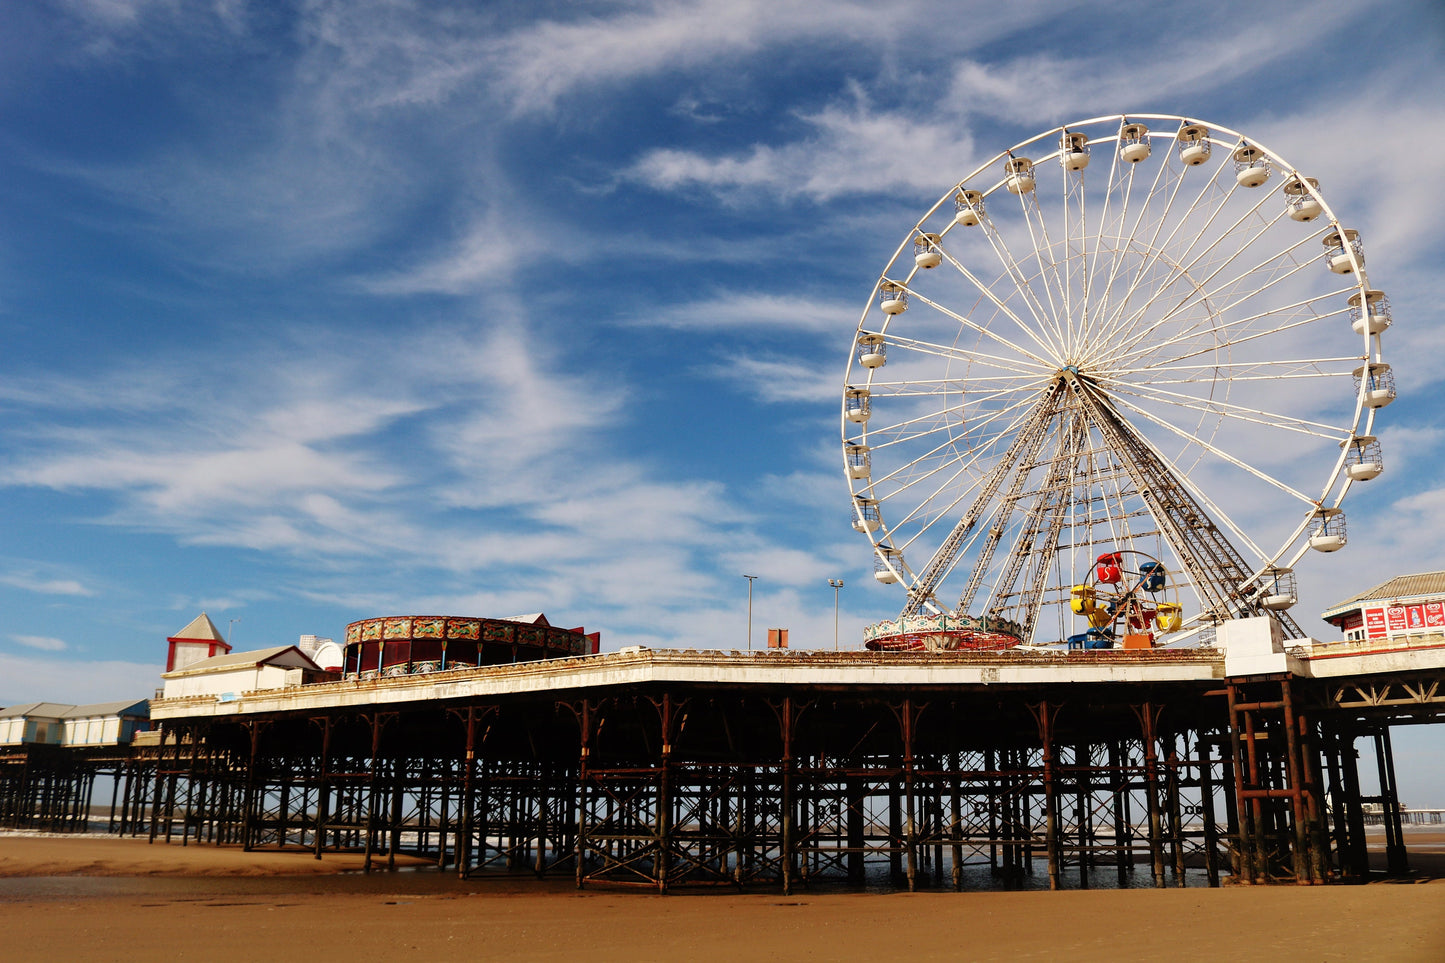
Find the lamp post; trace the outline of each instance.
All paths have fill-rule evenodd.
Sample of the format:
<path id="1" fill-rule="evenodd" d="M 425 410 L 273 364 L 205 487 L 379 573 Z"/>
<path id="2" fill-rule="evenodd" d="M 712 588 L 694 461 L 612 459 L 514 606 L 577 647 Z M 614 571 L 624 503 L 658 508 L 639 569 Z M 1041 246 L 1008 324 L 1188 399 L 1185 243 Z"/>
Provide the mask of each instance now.
<path id="1" fill-rule="evenodd" d="M 241 617 L 228 619 L 228 628 L 226 641 L 229 648 L 231 644 L 231 638 L 234 624 L 242 620 Z"/>
<path id="2" fill-rule="evenodd" d="M 835 652 L 839 650 L 838 616 L 839 608 L 839 598 L 840 590 L 844 583 L 844 579 L 837 579 L 829 578 L 828 583 L 835 591 Z"/>
<path id="3" fill-rule="evenodd" d="M 747 649 L 751 651 L 752 611 L 753 582 L 759 577 L 755 575 L 743 575 L 742 577 L 748 579 L 748 610 L 747 633 Z"/>

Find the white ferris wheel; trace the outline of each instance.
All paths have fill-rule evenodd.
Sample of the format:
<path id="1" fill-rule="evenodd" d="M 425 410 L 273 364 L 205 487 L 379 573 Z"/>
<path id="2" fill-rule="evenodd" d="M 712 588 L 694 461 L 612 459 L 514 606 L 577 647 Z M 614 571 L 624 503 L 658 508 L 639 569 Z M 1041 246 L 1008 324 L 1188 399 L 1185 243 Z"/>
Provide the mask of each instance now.
<path id="1" fill-rule="evenodd" d="M 1387 297 L 1369 285 L 1360 235 L 1338 223 L 1318 185 L 1265 145 L 1219 125 L 1166 114 L 1099 117 L 1046 131 L 990 158 L 953 186 L 914 226 L 882 273 L 858 325 L 845 382 L 841 424 L 854 527 L 872 540 L 876 579 L 908 590 L 896 632 L 913 619 L 970 619 L 1026 642 L 1057 642 L 1078 632 L 1079 596 L 1105 557 L 1158 559 L 1179 600 L 1162 635 L 1232 618 L 1273 613 L 1291 638 L 1304 634 L 1286 611 L 1296 600 L 1293 568 L 1308 550 L 1338 551 L 1347 541 L 1343 500 L 1353 484 L 1377 477 L 1383 468 L 1373 420 L 1396 393 L 1380 340 L 1391 319 Z"/>

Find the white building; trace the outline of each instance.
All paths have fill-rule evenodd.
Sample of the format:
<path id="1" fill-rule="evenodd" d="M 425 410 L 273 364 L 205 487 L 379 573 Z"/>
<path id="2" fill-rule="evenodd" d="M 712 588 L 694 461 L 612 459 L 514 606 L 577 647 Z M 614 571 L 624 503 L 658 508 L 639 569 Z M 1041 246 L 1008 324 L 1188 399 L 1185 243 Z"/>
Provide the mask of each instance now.
<path id="1" fill-rule="evenodd" d="M 328 681 L 335 676 L 322 669 L 295 645 L 220 655 L 195 662 L 161 675 L 164 682 L 163 695 L 166 699 L 199 696 L 212 696 L 222 701 L 227 701 L 248 692 L 297 686 L 307 682 Z"/>
<path id="2" fill-rule="evenodd" d="M 143 700 L 113 702 L 78 706 L 52 703 L 31 703 L 0 710 L 0 746 L 37 745 L 72 746 L 78 747 L 126 745 L 131 742 L 136 732 L 149 729 L 149 702 Z"/>
<path id="3" fill-rule="evenodd" d="M 322 669 L 341 672 L 344 662 L 344 650 L 332 638 L 323 638 L 309 634 L 300 636 L 297 647 Z"/>
<path id="4" fill-rule="evenodd" d="M 168 638 L 169 647 L 166 668 L 167 672 L 179 670 L 199 661 L 230 653 L 232 648 L 204 611 L 174 636 Z"/>

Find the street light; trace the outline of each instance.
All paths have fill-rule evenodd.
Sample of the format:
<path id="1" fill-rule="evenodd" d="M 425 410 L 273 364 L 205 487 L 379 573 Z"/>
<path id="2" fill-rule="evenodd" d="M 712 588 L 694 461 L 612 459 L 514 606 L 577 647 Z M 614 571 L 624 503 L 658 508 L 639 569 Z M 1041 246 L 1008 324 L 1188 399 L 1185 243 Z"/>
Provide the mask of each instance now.
<path id="1" fill-rule="evenodd" d="M 231 644 L 231 638 L 234 624 L 242 620 L 241 617 L 230 618 L 228 622 L 227 638 L 226 641 L 229 648 Z"/>
<path id="2" fill-rule="evenodd" d="M 840 590 L 844 583 L 844 579 L 834 579 L 830 578 L 827 583 L 835 589 L 835 652 L 839 650 L 838 616 L 839 606 L 839 596 Z"/>
<path id="3" fill-rule="evenodd" d="M 753 582 L 759 577 L 755 575 L 741 575 L 749 581 L 748 588 L 748 611 L 747 634 L 747 645 L 749 652 L 751 650 L 752 610 Z"/>

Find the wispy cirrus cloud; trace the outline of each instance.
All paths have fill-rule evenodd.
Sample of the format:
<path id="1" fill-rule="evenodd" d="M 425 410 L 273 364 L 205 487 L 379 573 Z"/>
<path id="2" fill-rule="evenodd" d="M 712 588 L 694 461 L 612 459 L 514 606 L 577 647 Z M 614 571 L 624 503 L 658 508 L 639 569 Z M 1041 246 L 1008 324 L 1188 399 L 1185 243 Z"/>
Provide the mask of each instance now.
<path id="1" fill-rule="evenodd" d="M 103 520 L 112 527 L 164 532 L 183 544 L 246 548 L 300 561 L 280 596 L 399 605 L 454 609 L 479 598 L 475 581 L 485 577 L 492 611 L 550 608 L 582 610 L 625 624 L 642 625 L 658 609 L 693 603 L 712 586 L 710 553 L 741 545 L 768 546 L 722 482 L 659 475 L 653 462 L 618 447 L 607 426 L 624 417 L 630 396 L 598 372 L 569 372 L 567 355 L 520 325 L 501 324 L 479 334 L 445 326 L 411 336 L 405 347 L 376 336 L 320 354 L 313 350 L 303 366 L 202 368 L 175 357 L 170 370 L 201 370 L 227 390 L 204 394 L 191 406 L 181 390 L 157 399 L 153 407 L 166 413 L 161 425 L 142 418 L 104 430 L 64 426 L 104 409 L 104 397 L 55 385 L 54 428 L 29 433 L 0 484 L 103 495 L 111 506 Z M 398 570 L 433 572 L 426 592 L 394 585 Z M 226 587 L 227 607 L 256 594 L 244 585 Z M 53 393 L 34 382 L 24 392 L 37 400 Z M 384 378 L 376 378 L 378 356 L 389 359 Z M 117 380 L 136 375 L 119 364 Z M 368 384 L 364 395 L 343 389 Z M 373 590 L 358 593 L 358 578 Z"/>
<path id="2" fill-rule="evenodd" d="M 46 578 L 30 572 L 10 572 L 0 576 L 0 584 L 40 594 L 84 597 L 94 595 L 94 591 L 75 579 L 59 578 Z"/>
<path id="3" fill-rule="evenodd" d="M 57 652 L 66 650 L 69 646 L 65 640 L 56 637 L 22 634 L 11 634 L 11 640 L 26 647 L 46 651 Z"/>
<path id="4" fill-rule="evenodd" d="M 853 84 L 847 101 L 798 117 L 811 135 L 782 145 L 756 144 L 744 152 L 712 157 L 696 151 L 664 148 L 645 153 L 624 175 L 657 190 L 705 190 L 735 200 L 752 192 L 821 202 L 846 194 L 874 194 L 900 190 L 931 189 L 971 164 L 975 151 L 972 134 L 947 118 L 921 119 L 896 110 L 874 111 L 860 84 Z"/>
<path id="5" fill-rule="evenodd" d="M 678 302 L 631 318 L 628 323 L 640 326 L 656 326 L 688 330 L 739 330 L 751 328 L 791 331 L 846 331 L 856 320 L 856 305 L 780 293 L 750 291 L 724 292 L 703 300 Z"/>
<path id="6" fill-rule="evenodd" d="M 806 364 L 789 355 L 774 353 L 765 355 L 752 354 L 707 366 L 704 370 L 710 377 L 745 389 L 745 393 L 769 403 L 782 404 L 796 403 L 819 404 L 834 403 L 840 405 L 843 391 L 841 362 L 832 365 L 815 363 Z"/>
<path id="7" fill-rule="evenodd" d="M 234 371 L 192 363 L 180 355 L 162 366 L 116 364 L 106 377 L 92 380 L 88 389 L 74 389 L 70 379 L 52 376 L 25 380 L 21 390 L 32 397 L 54 397 L 45 420 L 12 431 L 14 453 L 0 476 L 5 485 L 111 495 L 110 523 L 172 533 L 187 541 L 303 551 L 344 535 L 331 516 L 339 501 L 372 501 L 403 482 L 405 475 L 369 449 L 370 439 L 434 404 L 413 398 L 405 381 L 391 391 L 354 393 L 346 386 L 365 382 L 364 375 L 335 358 L 336 366 L 300 363 L 254 366 L 237 362 Z M 139 416 L 109 424 L 104 381 L 151 384 L 153 391 L 148 405 L 133 397 Z M 167 381 L 164 390 L 154 390 L 157 376 Z"/>
<path id="8" fill-rule="evenodd" d="M 834 39 L 885 41 L 897 29 L 895 19 L 881 15 L 876 5 L 846 2 L 830 4 L 824 17 L 815 3 L 748 0 L 721 2 L 668 2 L 664 0 L 616 10 L 611 16 L 583 15 L 569 21 L 546 20 L 513 32 L 495 46 L 497 78 L 517 112 L 550 110 L 559 99 L 585 86 L 626 81 L 667 71 L 693 68 L 714 61 L 787 44 L 804 35 L 816 43 Z M 916 14 L 916 4 L 889 4 L 890 13 L 907 19 Z"/>
<path id="9" fill-rule="evenodd" d="M 939 187 L 980 161 L 975 132 L 982 126 L 1045 126 L 1122 109 L 1146 110 L 1151 102 L 1176 106 L 1275 62 L 1315 48 L 1325 34 L 1339 29 L 1339 22 L 1305 10 L 1276 12 L 1267 30 L 1257 23 L 1241 32 L 1222 11 L 1220 18 L 1233 31 L 1199 39 L 1185 59 L 1166 52 L 1124 58 L 1113 48 L 1082 54 L 1030 53 L 1001 60 L 983 60 L 986 46 L 959 45 L 941 64 L 919 65 L 917 78 L 877 75 L 867 81 L 851 80 L 845 95 L 820 110 L 796 113 L 805 134 L 782 142 L 760 140 L 744 150 L 718 154 L 679 148 L 659 148 L 642 154 L 623 176 L 662 191 L 703 190 L 735 203 L 754 194 L 823 202 L 840 196 Z M 918 103 L 897 93 L 908 81 L 939 94 Z M 1012 27 L 1020 29 L 1031 21 L 1031 10 L 1019 9 Z M 877 110 L 872 101 L 886 101 L 893 106 Z M 1140 91 L 1147 91 L 1149 99 L 1141 104 Z"/>
<path id="10" fill-rule="evenodd" d="M 1318 47 L 1321 37 L 1342 27 L 1339 18 L 1322 18 L 1315 9 L 1280 7 L 1267 11 L 1265 24 L 1254 18 L 1242 29 L 1224 6 L 1217 11 L 1213 30 L 1201 30 L 1187 41 L 1187 57 L 1174 44 L 1135 44 L 1127 50 L 1108 48 L 1076 53 L 1039 52 L 993 61 L 970 56 L 960 58 L 951 69 L 945 102 L 956 105 L 963 115 L 986 116 L 1016 124 L 1045 126 L 1125 110 L 1148 110 L 1148 105 L 1196 101 L 1202 93 L 1262 71 L 1273 61 L 1287 60 Z M 1169 19 L 1161 17 L 1156 26 L 1169 30 Z M 1368 5 L 1361 5 L 1355 16 L 1364 16 Z M 1148 25 L 1141 24 L 1141 38 L 1149 32 Z"/>

